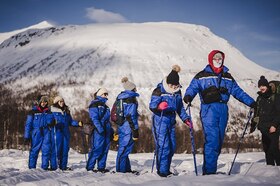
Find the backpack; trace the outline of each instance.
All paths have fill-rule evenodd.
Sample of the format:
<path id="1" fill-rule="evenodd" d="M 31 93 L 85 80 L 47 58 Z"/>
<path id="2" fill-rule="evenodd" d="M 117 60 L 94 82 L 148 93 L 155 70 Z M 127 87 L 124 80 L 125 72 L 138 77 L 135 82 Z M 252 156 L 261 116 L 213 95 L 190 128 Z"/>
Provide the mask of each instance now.
<path id="1" fill-rule="evenodd" d="M 272 80 L 274 81 L 270 81 L 269 83 L 269 87 L 270 85 L 273 94 L 280 94 L 280 81 Z"/>
<path id="2" fill-rule="evenodd" d="M 89 135 L 89 136 L 92 135 L 92 134 L 95 129 L 95 127 L 91 119 L 90 118 L 90 122 L 89 123 L 85 123 L 83 126 L 83 130 L 82 128 L 84 134 Z M 100 120 L 105 116 L 107 109 L 107 105 L 104 104 L 104 108 L 105 107 L 103 112 L 101 114 Z M 92 107 L 97 106 L 95 102 L 95 105 L 93 104 L 90 105 L 89 108 Z"/>
<path id="3" fill-rule="evenodd" d="M 116 99 L 112 107 L 110 115 L 111 121 L 112 121 L 118 125 L 122 125 L 123 124 L 125 120 L 123 108 L 123 99 Z"/>

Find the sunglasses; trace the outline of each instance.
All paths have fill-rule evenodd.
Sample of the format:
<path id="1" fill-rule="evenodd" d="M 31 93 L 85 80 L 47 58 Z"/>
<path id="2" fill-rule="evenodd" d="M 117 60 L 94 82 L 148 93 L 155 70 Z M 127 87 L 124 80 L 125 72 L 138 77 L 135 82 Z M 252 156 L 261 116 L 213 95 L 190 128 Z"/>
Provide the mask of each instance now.
<path id="1" fill-rule="evenodd" d="M 103 93 L 104 96 L 108 96 L 108 93 Z"/>

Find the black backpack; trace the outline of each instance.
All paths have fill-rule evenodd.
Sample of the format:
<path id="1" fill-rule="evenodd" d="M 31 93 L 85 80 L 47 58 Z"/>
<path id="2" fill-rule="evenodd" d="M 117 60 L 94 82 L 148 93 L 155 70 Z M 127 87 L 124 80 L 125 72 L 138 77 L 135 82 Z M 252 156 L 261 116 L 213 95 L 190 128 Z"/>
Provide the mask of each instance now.
<path id="1" fill-rule="evenodd" d="M 112 107 L 110 115 L 111 121 L 112 121 L 118 125 L 122 125 L 124 123 L 125 119 L 124 114 L 123 103 L 123 99 L 116 99 Z"/>
<path id="2" fill-rule="evenodd" d="M 274 81 L 270 81 L 269 83 L 269 87 L 270 85 L 273 94 L 280 94 L 280 81 L 272 80 Z"/>

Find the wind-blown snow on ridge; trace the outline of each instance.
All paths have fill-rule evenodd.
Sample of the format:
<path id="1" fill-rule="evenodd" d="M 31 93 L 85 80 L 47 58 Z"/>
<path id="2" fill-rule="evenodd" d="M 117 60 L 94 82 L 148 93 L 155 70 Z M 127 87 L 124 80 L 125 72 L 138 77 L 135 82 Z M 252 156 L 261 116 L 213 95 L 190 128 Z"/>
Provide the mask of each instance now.
<path id="1" fill-rule="evenodd" d="M 52 27 L 44 29 L 33 29 L 20 33 L 5 41 L 0 46 L 1 67 L 0 82 L 5 82 L 16 91 L 21 91 L 26 93 L 36 85 L 43 84 L 55 83 L 59 92 L 63 96 L 70 107 L 78 109 L 86 108 L 91 94 L 101 86 L 107 87 L 109 91 L 109 106 L 113 103 L 115 97 L 122 90 L 121 77 L 126 76 L 135 83 L 140 94 L 139 100 L 140 104 L 139 110 L 143 113 L 149 113 L 148 108 L 149 100 L 153 89 L 171 70 L 172 65 L 177 64 L 181 66 L 180 81 L 183 86 L 182 92 L 184 93 L 187 86 L 196 73 L 202 70 L 207 64 L 208 53 L 215 48 L 221 50 L 226 54 L 225 64 L 241 87 L 252 96 L 256 97 L 256 84 L 260 75 L 266 75 L 268 79 L 275 79 L 280 77 L 279 72 L 268 70 L 252 62 L 245 57 L 225 40 L 215 35 L 207 28 L 203 26 L 181 23 L 157 22 L 159 23 L 132 23 L 110 24 L 93 24 L 80 26 L 72 25 L 68 26 Z M 237 101 L 230 101 L 231 108 L 241 112 L 246 108 Z M 194 104 L 195 116 L 198 117 L 198 100 L 196 97 Z"/>
<path id="2" fill-rule="evenodd" d="M 10 32 L 0 33 L 0 43 L 1 43 L 5 40 L 9 38 L 14 35 L 19 34 L 17 33 L 23 32 L 30 29 L 41 29 L 49 27 L 52 27 L 53 25 L 46 21 L 43 21 L 39 23 L 26 28 L 21 29 L 12 31 Z"/>

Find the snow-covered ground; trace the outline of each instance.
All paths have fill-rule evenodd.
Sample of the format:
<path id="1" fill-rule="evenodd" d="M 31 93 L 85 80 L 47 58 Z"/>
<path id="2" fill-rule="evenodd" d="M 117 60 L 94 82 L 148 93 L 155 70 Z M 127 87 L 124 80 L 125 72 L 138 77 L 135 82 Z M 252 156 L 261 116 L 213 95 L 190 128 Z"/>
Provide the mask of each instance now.
<path id="1" fill-rule="evenodd" d="M 0 185 L 49 185 L 53 186 L 58 185 L 104 185 L 108 186 L 113 185 L 141 185 L 150 186 L 158 185 L 165 186 L 180 185 L 184 186 L 189 185 L 200 185 L 207 186 L 211 185 L 215 186 L 220 185 L 234 186 L 239 185 L 280 185 L 280 167 L 266 166 L 263 152 L 238 154 L 235 165 L 230 176 L 228 174 L 234 154 L 221 154 L 218 164 L 218 170 L 221 174 L 205 176 L 201 175 L 202 162 L 203 158 L 201 154 L 197 154 L 197 161 L 199 176 L 196 176 L 194 172 L 193 159 L 191 154 L 175 154 L 171 166 L 171 171 L 180 173 L 179 175 L 166 178 L 159 177 L 155 172 L 151 174 L 151 167 L 153 159 L 153 154 L 149 153 L 131 154 L 130 157 L 133 170 L 139 170 L 141 175 L 137 176 L 129 173 L 125 174 L 121 173 L 107 173 L 105 174 L 89 172 L 85 169 L 86 160 L 84 155 L 71 150 L 69 156 L 69 165 L 75 170 L 67 172 L 63 172 L 59 170 L 55 171 L 45 171 L 39 168 L 35 170 L 29 170 L 27 166 L 28 156 L 28 151 L 12 150 L 0 150 L 0 157 L 1 162 L 0 167 Z M 115 171 L 115 165 L 116 151 L 110 151 L 108 157 L 107 166 L 111 171 Z M 41 161 L 41 156 L 39 156 L 37 166 L 40 167 Z"/>

